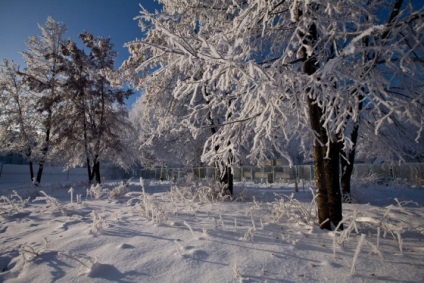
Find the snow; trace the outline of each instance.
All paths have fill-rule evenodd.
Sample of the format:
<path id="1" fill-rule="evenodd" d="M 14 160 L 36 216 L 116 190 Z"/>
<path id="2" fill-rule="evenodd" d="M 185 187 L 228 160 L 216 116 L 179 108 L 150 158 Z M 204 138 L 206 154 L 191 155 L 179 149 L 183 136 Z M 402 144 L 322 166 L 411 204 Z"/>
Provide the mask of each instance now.
<path id="1" fill-rule="evenodd" d="M 102 184 L 102 194 L 87 194 L 87 187 L 81 183 L 77 184 L 44 185 L 41 189 L 47 197 L 35 188 L 2 184 L 0 188 L 1 201 L 0 206 L 0 281 L 9 282 L 235 282 L 363 282 L 385 281 L 423 282 L 424 276 L 424 189 L 401 186 L 356 186 L 353 193 L 359 203 L 344 205 L 345 230 L 336 233 L 321 230 L 309 221 L 314 218 L 313 195 L 307 186 L 294 194 L 294 185 L 239 183 L 235 186 L 236 201 L 200 201 L 187 197 L 179 197 L 171 191 L 183 194 L 184 185 L 171 189 L 172 184 L 152 181 L 144 183 L 145 196 L 140 182 L 133 181 L 127 186 L 119 181 Z M 168 217 L 145 218 L 147 209 L 153 207 L 157 215 L 164 208 Z M 196 188 L 208 189 L 206 185 L 197 184 Z M 22 198 L 12 196 L 14 189 Z M 73 202 L 69 192 L 72 186 Z M 81 194 L 81 202 L 75 201 Z M 309 212 L 313 218 L 307 218 Z"/>

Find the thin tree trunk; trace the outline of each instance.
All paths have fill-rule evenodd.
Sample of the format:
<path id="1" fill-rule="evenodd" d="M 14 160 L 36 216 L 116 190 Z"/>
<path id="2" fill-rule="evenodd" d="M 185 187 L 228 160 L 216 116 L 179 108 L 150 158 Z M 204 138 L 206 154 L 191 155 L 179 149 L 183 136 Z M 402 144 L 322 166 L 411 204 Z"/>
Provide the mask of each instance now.
<path id="1" fill-rule="evenodd" d="M 33 161 L 29 161 L 29 166 L 30 174 L 31 182 L 34 182 L 34 172 L 33 165 Z"/>
<path id="2" fill-rule="evenodd" d="M 359 131 L 359 121 L 357 121 L 354 126 L 351 136 L 351 140 L 354 145 L 353 149 L 347 155 L 343 153 L 345 157 L 341 159 L 342 173 L 341 184 L 344 202 L 352 202 L 351 195 L 351 176 L 353 172 L 354 163 L 355 159 L 355 150 L 357 142 Z M 391 12 L 389 16 L 388 23 L 393 23 L 396 19 L 400 13 L 403 2 L 403 0 L 396 0 L 394 4 Z M 363 104 L 363 96 L 359 95 L 359 99 L 358 110 L 361 111 Z M 387 30 L 382 34 L 381 38 L 386 39 L 391 31 Z M 366 37 L 364 43 L 368 48 L 369 43 L 368 39 Z M 365 56 L 364 61 L 372 60 Z M 369 66 L 369 68 L 373 68 L 376 64 Z M 374 54 L 372 59 L 379 55 Z"/>
<path id="3" fill-rule="evenodd" d="M 330 141 L 326 131 L 321 122 L 322 110 L 311 96 L 313 89 L 307 89 L 308 97 L 308 106 L 310 118 L 310 125 L 314 135 L 313 140 L 314 169 L 317 194 L 318 219 L 319 224 L 322 229 L 332 230 L 332 224 L 336 227 L 342 218 L 342 205 L 340 189 L 339 170 L 339 146 L 337 141 Z M 302 53 L 305 54 L 303 59 L 304 63 L 304 72 L 309 75 L 313 75 L 317 71 L 316 60 L 313 56 L 306 58 L 306 50 Z M 311 24 L 308 34 L 305 38 L 305 44 L 314 44 L 317 39 L 317 32 L 315 24 Z M 329 157 L 326 156 L 327 152 L 326 144 L 329 148 Z"/>
<path id="4" fill-rule="evenodd" d="M 50 139 L 50 135 L 51 119 L 52 113 L 50 110 L 48 116 L 47 121 L 48 125 L 46 130 L 45 145 L 42 150 L 42 157 L 40 161 L 35 184 L 37 186 L 41 183 L 42 173 L 43 175 L 44 166 L 46 159 L 49 147 Z"/>
<path id="5" fill-rule="evenodd" d="M 44 169 L 44 165 L 45 161 L 43 160 L 42 159 L 39 163 L 39 168 L 38 168 L 36 180 L 34 184 L 37 186 L 41 183 L 41 179 L 43 172 Z"/>
<path id="6" fill-rule="evenodd" d="M 34 173 L 32 157 L 31 154 L 32 156 L 32 151 L 30 147 L 28 147 L 28 148 L 25 154 L 26 154 L 27 159 L 29 163 L 30 176 L 31 182 L 34 182 L 35 181 L 34 177 Z"/>
<path id="7" fill-rule="evenodd" d="M 345 203 L 352 203 L 351 190 L 351 177 L 353 172 L 355 160 L 356 151 L 356 147 L 359 131 L 359 121 L 355 125 L 353 130 L 351 134 L 351 141 L 354 145 L 352 149 L 348 154 L 344 153 L 340 150 L 341 153 L 344 154 L 344 158 L 340 158 L 342 171 L 341 179 L 341 183 L 343 199 Z M 360 108 L 362 108 L 362 102 L 360 102 Z"/>
<path id="8" fill-rule="evenodd" d="M 99 185 L 101 182 L 100 166 L 100 162 L 98 160 L 95 167 L 95 173 L 96 181 Z"/>
<path id="9" fill-rule="evenodd" d="M 89 158 L 87 156 L 86 162 L 87 160 L 87 168 L 88 178 L 89 184 L 93 184 L 94 174 L 93 175 L 93 170 L 91 166 Z"/>

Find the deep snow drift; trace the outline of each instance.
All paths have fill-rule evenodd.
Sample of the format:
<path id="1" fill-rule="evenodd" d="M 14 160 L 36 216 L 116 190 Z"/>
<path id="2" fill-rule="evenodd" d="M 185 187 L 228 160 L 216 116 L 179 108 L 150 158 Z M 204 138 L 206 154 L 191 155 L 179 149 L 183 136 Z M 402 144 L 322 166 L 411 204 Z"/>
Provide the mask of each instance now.
<path id="1" fill-rule="evenodd" d="M 358 203 L 344 205 L 344 230 L 336 233 L 321 230 L 312 223 L 316 218 L 312 190 L 306 187 L 293 194 L 293 186 L 285 184 L 264 185 L 239 183 L 235 189 L 236 201 L 211 199 L 211 187 L 200 184 L 171 184 L 136 181 L 126 185 L 119 182 L 111 182 L 90 190 L 82 184 L 64 185 L 46 185 L 40 188 L 2 186 L 0 206 L 0 281 L 11 282 L 215 282 L 367 282 L 383 281 L 424 282 L 424 189 L 405 186 L 362 186 L 354 189 Z"/>

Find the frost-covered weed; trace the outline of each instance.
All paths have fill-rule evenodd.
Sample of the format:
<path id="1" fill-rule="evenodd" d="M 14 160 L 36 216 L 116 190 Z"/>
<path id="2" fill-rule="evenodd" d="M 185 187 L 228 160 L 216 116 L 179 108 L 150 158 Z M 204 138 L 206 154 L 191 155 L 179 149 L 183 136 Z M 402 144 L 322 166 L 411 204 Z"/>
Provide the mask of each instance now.
<path id="1" fill-rule="evenodd" d="M 205 185 L 202 185 L 199 187 L 194 183 L 188 186 L 180 186 L 176 185 L 171 187 L 170 196 L 172 201 L 195 202 L 210 202 L 208 203 L 221 202 L 227 200 L 231 200 L 231 196 L 226 192 L 226 187 L 219 182 L 216 182 Z"/>
<path id="2" fill-rule="evenodd" d="M 14 201 L 9 198 L 5 196 L 0 196 L 0 201 L 1 199 L 0 206 L 0 214 L 4 216 L 10 216 L 14 214 L 19 212 L 19 208 L 18 206 Z"/>
<path id="3" fill-rule="evenodd" d="M 29 201 L 30 197 L 29 197 L 25 199 L 23 199 L 14 189 L 13 191 L 13 195 L 12 193 L 11 198 L 16 198 L 18 201 L 17 202 L 19 206 L 23 208 L 24 207 L 26 206 Z"/>
<path id="4" fill-rule="evenodd" d="M 308 208 L 305 208 L 299 201 L 295 199 L 293 194 L 289 197 L 284 195 L 279 197 L 281 198 L 271 204 L 271 209 L 269 217 L 274 222 L 278 222 L 284 218 L 291 222 L 297 223 L 301 222 L 309 225 L 313 225 L 315 221 L 313 213 L 315 198 L 312 201 Z"/>
<path id="5" fill-rule="evenodd" d="M 19 252 L 22 258 L 25 263 L 30 262 L 38 258 L 44 254 L 49 252 L 55 255 L 62 256 L 75 261 L 80 264 L 80 268 L 79 273 L 82 274 L 89 272 L 97 261 L 96 257 L 94 259 L 88 256 L 79 254 L 74 254 L 61 251 L 55 251 L 47 247 L 48 243 L 47 238 L 43 238 L 43 242 L 44 242 L 43 246 L 39 247 L 25 243 L 19 248 Z"/>
<path id="6" fill-rule="evenodd" d="M 40 193 L 44 196 L 39 196 L 34 199 L 33 201 L 45 201 L 46 203 L 51 205 L 52 211 L 58 211 L 64 216 L 68 215 L 68 212 L 61 202 L 55 198 L 51 196 L 50 196 L 43 191 L 40 191 Z"/>
<path id="7" fill-rule="evenodd" d="M 111 190 L 108 194 L 109 199 L 117 199 L 123 196 L 130 191 L 129 190 L 128 186 L 129 184 L 129 179 L 127 182 L 122 181 L 118 186 Z"/>
<path id="8" fill-rule="evenodd" d="M 193 238 L 198 239 L 199 239 L 195 234 L 191 226 L 188 222 L 184 221 L 184 225 L 189 229 L 193 237 Z"/>
<path id="9" fill-rule="evenodd" d="M 97 213 L 97 212 L 93 210 L 90 214 L 92 217 L 92 222 L 90 230 L 91 233 L 98 233 L 108 228 L 108 224 L 107 223 L 102 216 Z"/>
<path id="10" fill-rule="evenodd" d="M 376 239 L 371 242 L 365 234 L 361 234 L 353 258 L 351 268 L 351 274 L 355 273 L 356 263 L 360 252 L 363 246 L 368 246 L 367 250 L 383 258 L 383 254 L 381 250 L 380 242 L 381 230 L 383 234 L 384 239 L 389 235 L 397 242 L 400 254 L 403 254 L 403 243 L 404 239 L 401 235 L 407 231 L 411 231 L 418 230 L 418 228 L 407 222 L 402 220 L 402 215 L 410 215 L 411 213 L 404 206 L 412 202 L 401 202 L 396 199 L 397 204 L 387 206 L 380 217 L 373 217 L 366 215 L 359 215 L 360 213 L 356 210 L 354 210 L 352 215 L 344 218 L 334 232 L 333 245 L 333 254 L 336 255 L 336 246 L 342 246 L 347 241 L 358 236 L 363 231 L 368 230 L 368 236 L 375 234 Z M 342 223 L 346 228 L 340 232 L 338 229 Z M 352 237 L 352 232 L 355 232 L 356 236 Z"/>
<path id="11" fill-rule="evenodd" d="M 168 211 L 166 206 L 156 201 L 152 195 L 146 193 L 142 185 L 142 193 L 140 197 L 136 199 L 132 199 L 128 200 L 127 204 L 130 205 L 131 210 L 139 213 L 143 217 L 151 221 L 156 224 L 162 223 L 168 219 Z"/>
<path id="12" fill-rule="evenodd" d="M 43 246 L 41 247 L 32 246 L 25 242 L 19 249 L 19 252 L 25 262 L 30 261 L 41 255 L 43 253 L 48 251 L 48 240 L 44 236 L 43 241 Z"/>
<path id="13" fill-rule="evenodd" d="M 0 196 L 0 215 L 6 216 L 10 216 L 14 214 L 14 213 L 18 213 L 22 208 L 26 207 L 29 200 L 29 196 L 27 199 L 23 199 L 15 190 L 13 190 L 13 194 L 9 197 L 5 196 Z"/>
<path id="14" fill-rule="evenodd" d="M 418 206 L 418 204 L 414 202 L 410 201 L 406 202 L 401 202 L 395 197 L 396 205 L 391 205 L 387 206 L 384 214 L 379 223 L 381 228 L 383 231 L 383 235 L 384 239 L 389 233 L 392 237 L 392 238 L 398 242 L 399 250 L 402 255 L 403 251 L 403 243 L 402 234 L 407 231 L 417 230 L 417 227 L 414 227 L 409 223 L 401 220 L 400 215 L 404 214 L 411 215 L 411 213 L 404 207 L 408 204 L 414 204 Z"/>
<path id="15" fill-rule="evenodd" d="M 254 233 L 256 230 L 257 229 L 253 226 L 249 228 L 245 233 L 243 237 L 244 240 L 247 241 L 253 241 Z"/>
<path id="16" fill-rule="evenodd" d="M 94 196 L 95 199 L 100 199 L 104 193 L 104 190 L 102 189 L 100 184 L 95 184 L 97 185 L 92 185 L 88 191 L 87 192 L 87 199 L 89 195 L 92 200 L 93 196 Z"/>
<path id="17" fill-rule="evenodd" d="M 58 252 L 58 255 L 61 256 L 65 257 L 74 261 L 75 261 L 80 264 L 79 275 L 86 274 L 84 273 L 89 273 L 95 266 L 97 262 L 97 258 L 93 258 L 86 255 L 81 254 L 77 254 L 62 252 Z"/>

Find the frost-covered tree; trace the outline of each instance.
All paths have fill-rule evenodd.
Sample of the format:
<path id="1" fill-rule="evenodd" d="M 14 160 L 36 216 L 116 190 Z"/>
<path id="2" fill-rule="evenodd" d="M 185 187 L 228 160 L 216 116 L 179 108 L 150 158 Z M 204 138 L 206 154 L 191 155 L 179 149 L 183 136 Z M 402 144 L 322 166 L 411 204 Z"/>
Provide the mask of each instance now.
<path id="1" fill-rule="evenodd" d="M 153 84 L 148 84 L 144 90 L 143 96 L 134 104 L 131 115 L 131 119 L 137 130 L 139 138 L 140 152 L 142 156 L 145 160 L 144 164 L 166 165 L 170 166 L 177 165 L 198 166 L 202 164 L 201 157 L 204 143 L 213 133 L 210 127 L 198 128 L 194 127 L 186 121 L 187 117 L 194 114 L 191 107 L 206 103 L 206 101 L 200 94 L 196 101 L 191 101 L 190 97 L 184 96 L 177 98 L 173 96 L 173 91 L 177 87 L 178 78 L 187 74 L 179 75 L 178 68 L 174 68 L 174 71 L 162 74 L 161 80 L 157 81 Z"/>
<path id="2" fill-rule="evenodd" d="M 86 47 L 90 50 L 89 54 L 78 48 L 74 42 L 68 41 L 64 47 L 64 51 L 67 55 L 66 70 L 66 80 L 64 87 L 66 94 L 61 105 L 66 114 L 58 118 L 57 122 L 59 127 L 58 131 L 60 138 L 55 146 L 55 152 L 62 155 L 62 159 L 66 161 L 67 166 L 72 167 L 86 165 L 88 172 L 89 182 L 101 183 L 100 162 L 104 162 L 117 165 L 124 168 L 129 168 L 134 159 L 127 144 L 128 140 L 126 137 L 133 131 L 128 119 L 128 112 L 124 100 L 132 94 L 132 90 L 126 90 L 121 86 L 112 86 L 107 79 L 108 74 L 115 72 L 114 64 L 117 53 L 113 49 L 113 45 L 110 38 L 96 37 L 85 31 L 80 37 Z"/>
<path id="3" fill-rule="evenodd" d="M 22 53 L 25 61 L 26 67 L 23 73 L 24 82 L 34 94 L 35 106 L 38 115 L 34 118 L 40 121 L 41 127 L 37 130 L 43 139 L 37 141 L 40 148 L 39 166 L 35 182 L 35 184 L 40 184 L 45 162 L 48 160 L 48 155 L 51 147 L 52 139 L 55 135 L 55 128 L 54 124 L 60 103 L 63 96 L 63 85 L 65 65 L 66 61 L 63 52 L 63 36 L 66 31 L 66 26 L 62 23 L 54 21 L 50 16 L 44 25 L 38 25 L 41 31 L 41 35 L 35 36 L 31 36 L 27 42 L 28 49 Z"/>
<path id="4" fill-rule="evenodd" d="M 0 126 L 1 130 L 0 135 L 0 151 L 5 152 L 18 152 L 27 158 L 29 165 L 31 182 L 34 180 L 33 162 L 36 157 L 38 148 L 36 142 L 38 133 L 35 131 L 38 127 L 35 113 L 34 112 L 33 97 L 24 83 L 20 74 L 19 68 L 14 62 L 3 59 L 0 69 Z"/>
<path id="5" fill-rule="evenodd" d="M 163 2 L 165 10 L 153 15 L 144 10 L 140 19 L 151 23 L 147 38 L 128 45 L 131 55 L 122 68 L 135 86 L 140 87 L 160 81 L 163 76 L 178 68 L 178 81 L 172 95 L 177 98 L 188 97 L 195 102 L 200 93 L 208 102 L 193 106 L 191 115 L 186 118 L 187 123 L 198 129 L 211 126 L 206 110 L 211 109 L 219 113 L 219 122 L 212 127 L 217 130 L 205 143 L 202 159 L 210 163 L 233 164 L 240 160 L 241 147 L 249 147 L 249 158 L 254 162 L 273 157 L 271 153 L 276 152 L 290 160 L 286 147 L 294 137 L 312 141 L 315 179 L 317 189 L 318 221 L 322 228 L 331 229 L 342 220 L 342 205 L 339 164 L 352 166 L 360 125 L 364 123 L 372 124 L 376 136 L 394 121 L 407 121 L 417 143 L 422 143 L 423 113 L 422 72 L 423 12 L 410 2 L 396 1 L 279 1 L 275 0 L 239 1 L 189 1 L 168 0 Z M 343 171 L 343 175 L 350 179 L 350 174 Z"/>
<path id="6" fill-rule="evenodd" d="M 223 91 L 216 86 L 217 82 L 212 77 L 205 82 L 204 78 L 211 75 L 212 70 L 209 66 L 196 64 L 183 56 L 174 56 L 173 52 L 167 52 L 173 49 L 175 44 L 167 42 L 163 35 L 178 32 L 187 33 L 187 42 L 182 45 L 192 50 L 184 51 L 195 53 L 201 48 L 197 41 L 196 37 L 199 31 L 196 27 L 192 25 L 191 10 L 186 15 L 183 6 L 170 2 L 163 8 L 172 13 L 176 9 L 182 8 L 183 15 L 177 19 L 166 22 L 161 22 L 161 30 L 150 30 L 148 38 L 142 42 L 136 41 L 128 44 L 129 49 L 137 56 L 133 56 L 123 65 L 128 74 L 141 73 L 141 76 L 135 75 L 130 78 L 131 82 L 139 88 L 150 89 L 160 85 L 165 86 L 170 84 L 163 80 L 172 81 L 172 88 L 165 93 L 179 100 L 178 105 L 184 105 L 186 109 L 179 120 L 185 129 L 190 131 L 195 139 L 208 137 L 207 143 L 212 152 L 219 153 L 215 156 L 220 156 L 219 151 L 225 154 L 219 158 L 214 158 L 214 154 L 210 159 L 202 157 L 202 161 L 218 167 L 221 172 L 221 182 L 226 184 L 230 192 L 232 191 L 232 177 L 230 164 L 235 163 L 234 152 L 225 150 L 223 145 L 220 126 L 231 115 L 227 110 L 238 106 L 232 103 L 231 92 Z M 226 15 L 221 13 L 223 9 L 218 9 L 214 12 L 217 17 L 216 27 L 230 23 L 226 18 Z M 198 9 L 198 16 L 205 19 L 208 15 L 209 9 Z M 159 65 L 163 65 L 161 69 L 152 76 L 149 76 L 150 69 Z M 226 149 L 236 145 L 226 138 Z M 151 19 L 146 10 L 144 16 Z M 163 101 L 162 106 L 168 104 Z M 154 21 L 154 25 L 159 22 Z"/>

